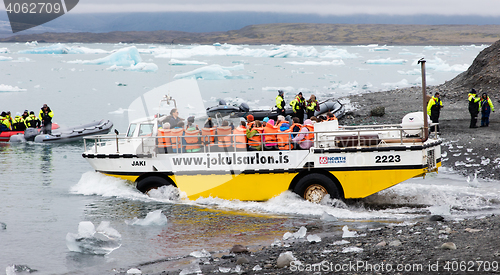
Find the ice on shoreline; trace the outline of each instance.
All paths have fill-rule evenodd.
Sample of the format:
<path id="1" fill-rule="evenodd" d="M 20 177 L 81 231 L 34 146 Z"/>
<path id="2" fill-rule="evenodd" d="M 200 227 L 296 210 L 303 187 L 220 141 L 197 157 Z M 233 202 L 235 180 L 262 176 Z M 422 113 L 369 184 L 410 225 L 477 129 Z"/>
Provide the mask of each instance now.
<path id="1" fill-rule="evenodd" d="M 85 254 L 102 255 L 106 255 L 110 253 L 121 246 L 121 234 L 109 225 L 111 224 L 107 221 L 102 221 L 96 229 L 92 222 L 88 221 L 83 221 L 79 223 L 78 230 L 78 234 L 70 233 L 66 234 L 66 244 L 69 250 L 73 252 L 77 252 Z"/>

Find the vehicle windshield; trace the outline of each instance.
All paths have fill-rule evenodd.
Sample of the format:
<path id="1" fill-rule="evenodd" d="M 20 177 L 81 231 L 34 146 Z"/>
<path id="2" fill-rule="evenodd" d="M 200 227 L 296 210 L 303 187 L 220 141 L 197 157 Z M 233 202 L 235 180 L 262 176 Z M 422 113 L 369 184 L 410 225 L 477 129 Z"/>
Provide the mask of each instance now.
<path id="1" fill-rule="evenodd" d="M 135 124 L 131 124 L 129 127 L 128 134 L 127 132 L 127 137 L 132 137 L 136 128 L 137 125 Z"/>
<path id="2" fill-rule="evenodd" d="M 139 136 L 151 136 L 153 131 L 153 128 L 154 124 L 150 123 L 146 124 L 141 124 L 139 130 Z"/>

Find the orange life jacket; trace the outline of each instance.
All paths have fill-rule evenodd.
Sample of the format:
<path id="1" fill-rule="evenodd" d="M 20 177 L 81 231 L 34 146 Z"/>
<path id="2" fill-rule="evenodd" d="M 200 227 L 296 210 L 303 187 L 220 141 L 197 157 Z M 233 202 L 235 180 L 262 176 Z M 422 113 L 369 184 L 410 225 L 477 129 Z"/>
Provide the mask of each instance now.
<path id="1" fill-rule="evenodd" d="M 289 150 L 293 148 L 293 146 L 291 143 L 291 137 L 290 133 L 293 131 L 289 129 L 290 130 L 287 130 L 279 133 L 283 133 L 278 135 L 277 134 L 278 144 L 278 148 L 281 150 Z M 284 133 L 286 133 L 287 134 L 282 134 Z"/>
<path id="2" fill-rule="evenodd" d="M 158 147 L 162 148 L 166 148 L 171 147 L 171 141 L 170 137 L 168 138 L 159 138 L 158 141 Z M 171 136 L 171 129 L 158 129 L 158 136 Z"/>
<path id="3" fill-rule="evenodd" d="M 246 148 L 247 145 L 246 128 L 241 125 L 234 129 L 233 134 L 234 134 L 235 146 L 237 148 Z"/>
<path id="4" fill-rule="evenodd" d="M 259 133 L 257 134 L 256 134 L 250 138 L 248 138 L 248 142 L 249 146 L 256 147 L 260 146 L 262 138 L 260 134 L 264 133 L 263 132 L 263 128 L 261 127 L 255 127 L 251 130 L 255 130 Z"/>
<path id="5" fill-rule="evenodd" d="M 221 147 L 228 147 L 232 145 L 232 138 L 231 134 L 232 130 L 231 126 L 223 126 L 217 128 L 218 142 L 218 146 Z"/>
<path id="6" fill-rule="evenodd" d="M 199 138 L 200 132 L 200 130 L 186 130 L 185 133 L 184 138 L 186 142 L 186 146 L 185 147 L 187 152 L 189 149 L 189 152 L 196 152 L 200 150 L 201 148 L 200 143 L 201 145 L 200 136 Z"/>
<path id="7" fill-rule="evenodd" d="M 247 125 L 247 129 L 251 129 L 252 127 L 255 123 L 255 121 L 251 121 L 253 122 L 248 122 Z"/>
<path id="8" fill-rule="evenodd" d="M 305 135 L 305 139 L 308 140 L 314 140 L 314 133 L 311 132 L 314 132 L 314 126 L 312 125 L 305 125 L 302 127 L 307 127 L 307 128 L 310 133 L 306 134 Z"/>
<path id="9" fill-rule="evenodd" d="M 293 123 L 290 127 L 291 132 L 296 134 L 293 134 L 293 136 L 294 138 L 301 129 L 302 129 L 303 125 L 298 123 Z M 298 128 L 298 129 L 295 133 L 293 130 L 296 125 Z"/>
<path id="10" fill-rule="evenodd" d="M 337 120 L 336 116 L 334 115 L 333 117 L 329 117 L 328 116 L 327 121 Z"/>
<path id="11" fill-rule="evenodd" d="M 209 145 L 207 144 L 214 145 L 215 143 L 215 138 L 216 128 L 202 128 L 201 132 L 202 136 L 202 140 L 204 144 Z"/>
<path id="12" fill-rule="evenodd" d="M 175 150 L 183 148 L 182 147 L 182 138 L 184 131 L 182 128 L 175 128 L 171 130 L 171 132 L 170 136 L 172 136 L 171 139 L 172 148 Z"/>
<path id="13" fill-rule="evenodd" d="M 267 123 L 265 128 L 264 129 L 263 133 L 266 134 L 278 133 L 278 128 L 274 126 L 269 123 Z M 270 144 L 274 144 L 277 143 L 277 136 L 275 135 L 264 135 L 264 141 L 266 145 Z"/>

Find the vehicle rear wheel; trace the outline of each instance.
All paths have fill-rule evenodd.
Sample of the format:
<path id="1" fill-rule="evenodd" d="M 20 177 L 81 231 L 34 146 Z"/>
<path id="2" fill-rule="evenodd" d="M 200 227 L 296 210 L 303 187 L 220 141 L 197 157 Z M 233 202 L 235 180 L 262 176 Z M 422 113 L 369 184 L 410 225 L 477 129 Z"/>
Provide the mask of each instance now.
<path id="1" fill-rule="evenodd" d="M 162 186 L 170 185 L 171 183 L 167 180 L 164 178 L 157 176 L 151 176 L 144 178 L 137 182 L 136 187 L 140 192 L 146 193 L 152 189 L 156 189 Z"/>
<path id="2" fill-rule="evenodd" d="M 328 176 L 317 173 L 309 174 L 301 178 L 294 189 L 295 194 L 296 193 L 306 200 L 314 203 L 318 203 L 322 200 L 325 195 L 329 194 L 331 198 L 340 199 L 340 195 L 336 185 Z"/>

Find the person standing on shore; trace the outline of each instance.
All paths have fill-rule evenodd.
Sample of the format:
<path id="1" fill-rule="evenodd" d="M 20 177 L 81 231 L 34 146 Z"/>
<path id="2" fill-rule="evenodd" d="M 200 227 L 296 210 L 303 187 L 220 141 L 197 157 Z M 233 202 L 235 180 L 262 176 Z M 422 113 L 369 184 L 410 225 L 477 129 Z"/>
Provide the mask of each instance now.
<path id="1" fill-rule="evenodd" d="M 278 115 L 286 116 L 285 115 L 285 105 L 284 94 L 283 90 L 278 90 L 278 95 L 276 98 L 276 108 L 277 106 Z"/>
<path id="2" fill-rule="evenodd" d="M 431 121 L 434 123 L 439 123 L 440 109 L 443 107 L 439 92 L 436 92 L 434 96 L 429 100 L 427 107 L 427 113 L 430 117 Z M 430 131 L 433 132 L 435 131 L 439 132 L 439 125 L 438 125 L 430 127 Z"/>
<path id="3" fill-rule="evenodd" d="M 481 119 L 481 127 L 488 127 L 489 125 L 489 117 L 491 112 L 494 112 L 494 106 L 492 102 L 488 96 L 487 93 L 483 93 L 480 100 L 480 107 L 482 116 Z"/>
<path id="4" fill-rule="evenodd" d="M 476 125 L 477 121 L 477 117 L 479 112 L 479 103 L 480 99 L 481 98 L 477 97 L 477 93 L 475 89 L 472 89 L 469 93 L 468 95 L 469 107 L 468 107 L 470 115 L 471 115 L 470 128 L 477 128 L 478 126 Z"/>
<path id="5" fill-rule="evenodd" d="M 52 110 L 46 105 L 48 104 L 44 104 L 39 113 L 39 117 L 42 123 L 42 128 L 41 130 L 43 134 L 47 134 L 51 135 L 52 131 L 52 119 L 54 115 Z"/>

